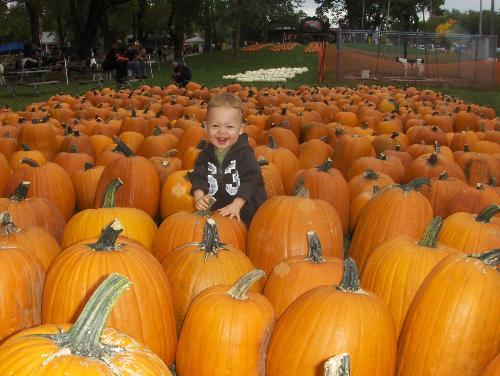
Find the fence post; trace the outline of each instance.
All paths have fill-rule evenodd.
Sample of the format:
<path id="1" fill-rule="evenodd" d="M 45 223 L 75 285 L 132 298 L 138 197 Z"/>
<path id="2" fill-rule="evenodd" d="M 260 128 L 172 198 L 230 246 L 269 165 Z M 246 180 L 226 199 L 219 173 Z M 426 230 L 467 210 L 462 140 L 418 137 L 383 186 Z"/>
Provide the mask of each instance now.
<path id="1" fill-rule="evenodd" d="M 342 74 L 341 70 L 342 66 L 341 61 L 342 38 L 342 30 L 338 27 L 336 34 L 336 62 L 337 80 L 339 80 L 342 78 Z"/>

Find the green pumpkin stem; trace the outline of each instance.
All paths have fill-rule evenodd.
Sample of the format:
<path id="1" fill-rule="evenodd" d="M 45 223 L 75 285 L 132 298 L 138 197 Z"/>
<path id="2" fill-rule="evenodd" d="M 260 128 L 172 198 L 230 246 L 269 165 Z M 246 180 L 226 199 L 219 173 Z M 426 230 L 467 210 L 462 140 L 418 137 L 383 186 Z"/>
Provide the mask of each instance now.
<path id="1" fill-rule="evenodd" d="M 308 233 L 307 231 L 307 236 L 308 252 L 307 259 L 316 264 L 321 263 L 323 262 L 322 253 L 322 249 L 320 241 L 318 236 L 316 232 L 314 231 L 309 231 Z"/>
<path id="2" fill-rule="evenodd" d="M 117 145 L 115 149 L 123 154 L 127 157 L 131 157 L 135 156 L 135 154 L 129 147 L 126 143 L 125 143 L 119 138 L 115 136 L 113 140 Z"/>
<path id="3" fill-rule="evenodd" d="M 429 179 L 421 177 L 422 178 L 416 178 L 409 182 L 409 183 L 402 185 L 400 185 L 400 188 L 404 190 L 405 192 L 409 192 L 413 190 L 417 190 L 423 185 L 431 186 L 430 185 L 431 183 Z"/>
<path id="4" fill-rule="evenodd" d="M 278 147 L 278 146 L 275 141 L 273 136 L 271 135 L 273 134 L 269 134 L 268 137 L 268 148 L 273 149 L 277 149 Z"/>
<path id="5" fill-rule="evenodd" d="M 70 148 L 70 152 L 74 154 L 79 153 L 79 152 L 78 148 L 76 144 L 72 144 Z"/>
<path id="6" fill-rule="evenodd" d="M 444 171 L 440 173 L 439 178 L 438 180 L 445 181 L 448 179 L 449 175 L 447 171 Z"/>
<path id="7" fill-rule="evenodd" d="M 333 164 L 333 162 L 329 157 L 326 161 L 321 164 L 317 166 L 316 167 L 317 171 L 320 172 L 328 172 L 328 170 L 332 168 Z"/>
<path id="8" fill-rule="evenodd" d="M 12 219 L 10 214 L 8 211 L 4 211 L 0 213 L 0 223 L 3 227 L 4 233 L 7 235 L 13 234 L 18 232 L 19 230 L 16 225 L 12 222 Z"/>
<path id="9" fill-rule="evenodd" d="M 226 293 L 228 295 L 237 300 L 247 300 L 248 298 L 246 294 L 251 286 L 258 280 L 265 276 L 265 272 L 259 269 L 255 269 L 247 273 L 240 278 Z"/>
<path id="10" fill-rule="evenodd" d="M 299 176 L 296 182 L 293 195 L 297 197 L 300 197 L 309 198 L 309 191 L 306 187 L 305 184 L 305 180 L 303 176 Z"/>
<path id="11" fill-rule="evenodd" d="M 152 131 L 152 135 L 157 136 L 158 136 L 162 134 L 161 129 L 159 126 L 155 126 L 157 127 L 154 127 Z"/>
<path id="12" fill-rule="evenodd" d="M 202 216 L 208 217 L 211 215 L 211 211 L 214 204 L 215 204 L 216 200 L 213 196 L 208 196 L 208 205 L 207 209 L 198 211 L 198 214 Z"/>
<path id="13" fill-rule="evenodd" d="M 123 227 L 118 219 L 114 219 L 111 223 L 107 225 L 102 229 L 101 234 L 99 238 L 96 243 L 89 244 L 88 246 L 95 251 L 102 251 L 115 250 L 117 249 L 115 244 L 118 237 L 121 233 L 123 231 Z"/>
<path id="14" fill-rule="evenodd" d="M 482 261 L 486 264 L 490 266 L 495 267 L 500 263 L 500 249 L 492 249 L 494 250 L 487 251 L 480 254 L 479 254 L 472 255 L 468 256 Z"/>
<path id="15" fill-rule="evenodd" d="M 380 176 L 377 172 L 370 168 L 363 173 L 363 177 L 366 179 L 371 180 L 377 180 L 381 177 Z"/>
<path id="16" fill-rule="evenodd" d="M 422 246 L 431 248 L 435 248 L 438 240 L 438 236 L 443 224 L 443 219 L 437 215 L 431 222 L 427 227 L 418 244 Z"/>
<path id="17" fill-rule="evenodd" d="M 93 167 L 92 163 L 88 162 L 85 162 L 84 165 L 84 170 L 86 171 L 92 169 Z"/>
<path id="18" fill-rule="evenodd" d="M 487 207 L 480 212 L 476 217 L 475 221 L 477 222 L 486 223 L 490 223 L 491 218 L 496 214 L 500 212 L 500 205 L 496 204 Z"/>
<path id="19" fill-rule="evenodd" d="M 201 243 L 196 243 L 200 246 L 197 251 L 205 251 L 205 260 L 206 260 L 213 255 L 217 255 L 217 251 L 224 249 L 224 243 L 221 242 L 219 238 L 218 231 L 216 223 L 212 218 L 208 218 L 205 224 L 204 229 L 204 234 L 203 239 Z"/>
<path id="20" fill-rule="evenodd" d="M 470 152 L 470 146 L 468 144 L 464 144 L 464 152 Z"/>
<path id="21" fill-rule="evenodd" d="M 338 355 L 329 359 L 325 362 L 324 371 L 324 376 L 350 376 L 351 374 L 350 357 L 348 353 L 342 353 Z"/>
<path id="22" fill-rule="evenodd" d="M 344 271 L 343 278 L 339 286 L 335 287 L 339 290 L 347 292 L 358 292 L 360 289 L 360 284 L 359 275 L 356 264 L 352 258 L 349 257 L 344 260 Z"/>
<path id="23" fill-rule="evenodd" d="M 32 150 L 28 144 L 24 143 L 20 145 L 22 146 L 21 147 L 23 151 L 30 151 Z"/>
<path id="24" fill-rule="evenodd" d="M 123 185 L 123 181 L 119 178 L 115 178 L 107 187 L 104 195 L 104 199 L 102 207 L 105 208 L 113 208 L 116 206 L 116 202 L 115 195 L 117 190 Z"/>
<path id="25" fill-rule="evenodd" d="M 19 163 L 27 164 L 28 166 L 33 167 L 40 167 L 40 164 L 38 162 L 33 159 L 29 158 L 24 158 L 24 157 L 20 159 Z"/>
<path id="26" fill-rule="evenodd" d="M 22 181 L 20 185 L 17 187 L 15 191 L 9 199 L 12 201 L 16 202 L 20 202 L 26 199 L 30 185 L 30 181 Z"/>
<path id="27" fill-rule="evenodd" d="M 265 158 L 264 156 L 260 156 L 257 160 L 258 164 L 262 167 L 262 166 L 269 165 L 269 163 Z"/>
<path id="28" fill-rule="evenodd" d="M 59 348 L 69 348 L 72 354 L 84 357 L 90 357 L 105 360 L 105 347 L 99 342 L 106 323 L 113 306 L 122 292 L 130 287 L 131 283 L 127 278 L 116 273 L 113 273 L 102 282 L 89 299 L 78 318 L 71 328 L 66 332 L 48 335 L 42 335 L 51 339 L 58 344 Z"/>

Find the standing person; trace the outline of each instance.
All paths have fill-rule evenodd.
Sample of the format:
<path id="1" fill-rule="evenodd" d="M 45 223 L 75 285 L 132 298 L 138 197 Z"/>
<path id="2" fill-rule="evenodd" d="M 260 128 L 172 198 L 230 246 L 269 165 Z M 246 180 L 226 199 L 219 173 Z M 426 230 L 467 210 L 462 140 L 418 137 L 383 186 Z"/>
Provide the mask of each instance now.
<path id="1" fill-rule="evenodd" d="M 242 132 L 243 114 L 240 99 L 233 94 L 226 93 L 217 95 L 210 100 L 207 111 L 207 120 L 208 144 L 200 153 L 196 161 L 194 170 L 189 175 L 192 185 L 191 193 L 194 197 L 196 210 L 207 210 L 212 196 L 216 200 L 211 209 L 218 210 L 221 215 L 243 220 L 248 228 L 257 209 L 267 198 L 261 171 L 252 149 L 249 144 L 247 135 Z"/>
<path id="2" fill-rule="evenodd" d="M 192 76 L 191 70 L 184 64 L 183 63 L 173 59 L 171 64 L 173 71 L 172 80 L 176 82 L 179 86 L 183 87 L 191 80 Z"/>
<path id="3" fill-rule="evenodd" d="M 116 81 L 122 84 L 125 80 L 127 75 L 127 64 L 128 60 L 124 54 L 123 47 L 123 42 L 120 40 L 116 40 L 112 45 L 110 49 L 107 53 L 102 64 L 102 69 L 107 70 L 116 69 Z"/>

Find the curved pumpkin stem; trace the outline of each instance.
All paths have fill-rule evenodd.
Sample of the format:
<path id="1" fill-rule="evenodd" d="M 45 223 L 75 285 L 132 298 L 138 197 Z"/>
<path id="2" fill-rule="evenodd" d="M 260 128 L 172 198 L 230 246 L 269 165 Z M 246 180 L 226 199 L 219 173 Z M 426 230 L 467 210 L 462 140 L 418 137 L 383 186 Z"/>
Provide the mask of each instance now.
<path id="1" fill-rule="evenodd" d="M 348 258 L 344 260 L 344 271 L 343 278 L 339 286 L 336 286 L 337 289 L 346 292 L 357 292 L 361 290 L 360 286 L 359 273 L 355 262 L 352 258 L 348 257 Z"/>
<path id="2" fill-rule="evenodd" d="M 411 181 L 409 183 L 402 185 L 398 186 L 406 192 L 409 192 L 413 190 L 417 190 L 419 188 L 423 185 L 431 186 L 430 185 L 431 183 L 429 179 L 421 177 L 422 178 L 416 178 Z"/>
<path id="3" fill-rule="evenodd" d="M 128 145 L 123 142 L 120 138 L 115 136 L 113 139 L 113 140 L 117 145 L 115 149 L 115 150 L 120 152 L 124 154 L 127 157 L 131 157 L 135 156 L 135 153 L 130 149 Z"/>
<path id="4" fill-rule="evenodd" d="M 305 184 L 305 180 L 303 176 L 302 175 L 297 178 L 297 179 L 293 195 L 297 197 L 300 197 L 309 198 L 309 191 L 306 187 Z"/>
<path id="5" fill-rule="evenodd" d="M 308 252 L 307 259 L 316 264 L 321 263 L 323 262 L 322 253 L 322 248 L 317 233 L 314 231 L 309 231 L 308 233 L 307 231 L 307 236 Z"/>
<path id="6" fill-rule="evenodd" d="M 490 266 L 495 267 L 500 263 L 500 249 L 492 249 L 494 250 L 487 251 L 480 254 L 478 254 L 468 255 L 468 257 L 474 258 L 479 260 Z"/>
<path id="7" fill-rule="evenodd" d="M 118 237 L 123 230 L 123 227 L 118 219 L 113 219 L 115 220 L 103 228 L 100 236 L 96 243 L 88 244 L 89 247 L 95 251 L 101 251 L 116 250 L 117 248 L 115 244 Z"/>
<path id="8" fill-rule="evenodd" d="M 9 198 L 11 201 L 18 202 L 25 200 L 27 196 L 30 185 L 30 181 L 22 181 L 20 185 L 17 188 L 11 197 Z"/>
<path id="9" fill-rule="evenodd" d="M 19 230 L 16 225 L 12 222 L 12 218 L 9 212 L 8 211 L 4 211 L 0 213 L 0 223 L 3 227 L 4 233 L 7 235 L 13 234 L 19 232 Z"/>
<path id="10" fill-rule="evenodd" d="M 343 353 L 331 358 L 326 361 L 324 367 L 324 376 L 350 376 L 350 357 L 348 353 Z"/>
<path id="11" fill-rule="evenodd" d="M 30 158 L 24 158 L 24 157 L 20 159 L 19 163 L 27 164 L 28 166 L 36 168 L 36 167 L 40 167 L 40 164 L 36 161 Z"/>
<path id="12" fill-rule="evenodd" d="M 418 244 L 422 246 L 432 248 L 436 248 L 439 232 L 442 230 L 443 220 L 440 216 L 436 216 L 427 227 Z"/>
<path id="13" fill-rule="evenodd" d="M 104 195 L 103 208 L 113 208 L 116 206 L 116 202 L 115 195 L 117 190 L 123 185 L 123 181 L 119 178 L 115 178 L 107 187 Z"/>
<path id="14" fill-rule="evenodd" d="M 62 349 L 70 349 L 71 353 L 79 356 L 96 358 L 104 361 L 107 365 L 110 362 L 105 360 L 108 356 L 106 350 L 113 350 L 107 346 L 100 343 L 100 339 L 106 323 L 113 306 L 122 292 L 130 287 L 131 283 L 127 278 L 116 273 L 113 273 L 100 285 L 92 295 L 74 324 L 67 332 L 39 336 L 51 339 Z"/>
<path id="15" fill-rule="evenodd" d="M 490 223 L 491 218 L 496 214 L 500 212 L 500 205 L 496 204 L 497 205 L 492 205 L 487 207 L 477 215 L 475 221 L 477 222 L 486 223 Z"/>
<path id="16" fill-rule="evenodd" d="M 248 298 L 246 294 L 251 286 L 258 280 L 265 276 L 265 272 L 259 269 L 255 269 L 247 273 L 240 278 L 226 293 L 228 295 L 235 299 L 240 300 L 247 300 Z"/>
<path id="17" fill-rule="evenodd" d="M 332 160 L 329 157 L 326 161 L 321 164 L 317 166 L 316 167 L 317 171 L 320 172 L 328 172 L 329 169 L 332 168 L 333 164 Z"/>

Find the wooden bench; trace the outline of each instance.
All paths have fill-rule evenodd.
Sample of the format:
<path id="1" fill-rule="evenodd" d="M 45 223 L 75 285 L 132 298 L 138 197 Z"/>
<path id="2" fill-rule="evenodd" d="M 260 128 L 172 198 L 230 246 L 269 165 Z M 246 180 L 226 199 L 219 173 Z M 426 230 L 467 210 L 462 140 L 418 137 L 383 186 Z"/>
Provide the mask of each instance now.
<path id="1" fill-rule="evenodd" d="M 26 86 L 34 87 L 33 88 L 36 95 L 37 93 L 38 95 L 40 86 L 48 85 L 52 85 L 57 84 L 59 89 L 60 90 L 61 90 L 60 83 L 60 81 L 55 80 L 53 81 L 49 81 L 35 82 L 27 83 Z"/>

